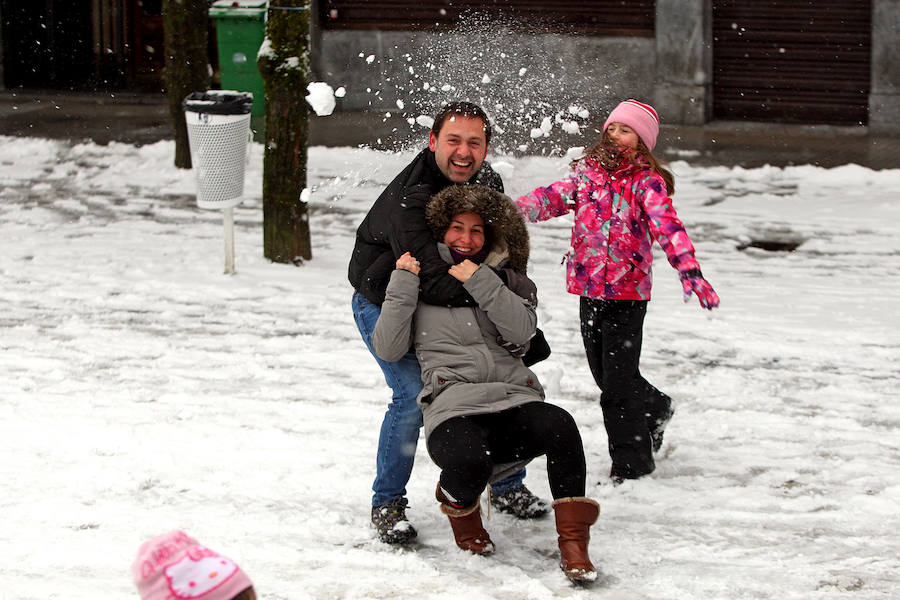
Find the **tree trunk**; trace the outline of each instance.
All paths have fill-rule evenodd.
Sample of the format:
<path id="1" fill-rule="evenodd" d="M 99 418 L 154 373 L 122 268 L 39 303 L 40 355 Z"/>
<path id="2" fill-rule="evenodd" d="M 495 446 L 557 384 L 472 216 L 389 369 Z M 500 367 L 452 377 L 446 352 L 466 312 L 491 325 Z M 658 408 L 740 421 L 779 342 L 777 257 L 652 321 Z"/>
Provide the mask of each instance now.
<path id="1" fill-rule="evenodd" d="M 175 167 L 191 169 L 191 161 L 187 131 L 182 104 L 185 97 L 193 91 L 207 91 L 210 81 L 207 50 L 208 44 L 208 0 L 163 0 L 163 12 L 165 59 L 164 79 L 167 93 L 170 116 L 172 120 L 176 144 Z"/>
<path id="2" fill-rule="evenodd" d="M 307 204 L 300 196 L 306 187 L 307 173 L 308 108 L 305 98 L 309 81 L 309 34 L 310 0 L 280 0 L 277 7 L 269 6 L 265 40 L 259 54 L 258 64 L 264 83 L 266 110 L 265 143 L 263 182 L 264 256 L 275 262 L 298 264 L 312 258 Z"/>

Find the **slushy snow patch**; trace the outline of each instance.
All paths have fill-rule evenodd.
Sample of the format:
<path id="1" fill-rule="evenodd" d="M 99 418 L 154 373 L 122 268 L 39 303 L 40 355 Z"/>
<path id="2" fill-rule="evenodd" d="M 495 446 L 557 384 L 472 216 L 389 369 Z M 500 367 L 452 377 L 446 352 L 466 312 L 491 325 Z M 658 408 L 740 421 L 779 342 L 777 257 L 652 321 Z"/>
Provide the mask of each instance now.
<path id="1" fill-rule="evenodd" d="M 509 179 L 513 176 L 515 169 L 514 165 L 509 162 L 503 161 L 498 161 L 496 162 L 491 162 L 491 166 L 494 171 L 498 173 L 501 177 L 505 179 Z"/>

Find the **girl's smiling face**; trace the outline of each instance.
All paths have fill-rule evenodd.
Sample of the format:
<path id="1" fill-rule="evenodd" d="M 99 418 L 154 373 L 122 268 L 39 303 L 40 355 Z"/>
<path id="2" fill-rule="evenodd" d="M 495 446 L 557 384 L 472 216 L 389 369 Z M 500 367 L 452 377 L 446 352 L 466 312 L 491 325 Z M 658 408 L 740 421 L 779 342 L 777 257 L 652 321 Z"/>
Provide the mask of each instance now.
<path id="1" fill-rule="evenodd" d="M 465 255 L 472 255 L 478 253 L 483 247 L 485 242 L 484 223 L 480 215 L 470 212 L 463 212 L 454 216 L 444 236 L 444 243 L 458 253 Z"/>
<path id="2" fill-rule="evenodd" d="M 614 143 L 621 148 L 629 148 L 635 150 L 638 148 L 639 137 L 633 129 L 627 125 L 619 122 L 614 122 L 609 124 L 606 131 Z"/>

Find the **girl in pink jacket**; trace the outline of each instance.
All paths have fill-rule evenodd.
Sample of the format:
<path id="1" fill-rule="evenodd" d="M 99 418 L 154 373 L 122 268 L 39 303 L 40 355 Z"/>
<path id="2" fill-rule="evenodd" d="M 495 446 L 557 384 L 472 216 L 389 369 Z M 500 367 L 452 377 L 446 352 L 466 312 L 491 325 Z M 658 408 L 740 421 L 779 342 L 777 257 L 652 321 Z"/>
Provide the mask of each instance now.
<path id="1" fill-rule="evenodd" d="M 617 105 L 604 124 L 601 141 L 572 163 L 573 170 L 566 178 L 516 199 L 520 212 L 531 222 L 542 221 L 574 211 L 575 219 L 567 262 L 567 291 L 580 297 L 581 332 L 591 372 L 602 393 L 600 398 L 612 464 L 610 476 L 615 484 L 651 473 L 655 467 L 653 455 L 661 446 L 664 429 L 673 414 L 670 397 L 656 389 L 640 375 L 639 364 L 643 323 L 651 288 L 652 241 L 658 241 L 671 265 L 679 272 L 687 301 L 693 292 L 704 309 L 718 307 L 719 297 L 701 273 L 691 242 L 669 196 L 674 190 L 672 175 L 652 155 L 659 131 L 659 119 L 654 107 L 631 99 Z"/>

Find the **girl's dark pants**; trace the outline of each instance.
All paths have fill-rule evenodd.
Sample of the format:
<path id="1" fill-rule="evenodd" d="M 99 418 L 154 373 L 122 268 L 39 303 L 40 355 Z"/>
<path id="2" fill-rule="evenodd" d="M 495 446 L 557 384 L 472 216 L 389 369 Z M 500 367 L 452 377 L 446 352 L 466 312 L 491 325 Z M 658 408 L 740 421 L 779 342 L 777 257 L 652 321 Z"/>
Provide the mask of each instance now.
<path id="1" fill-rule="evenodd" d="M 582 497 L 585 493 L 586 466 L 581 438 L 574 420 L 567 411 L 554 405 L 537 401 L 494 413 L 454 417 L 443 422 L 430 433 L 427 442 L 428 452 L 434 462 L 442 469 L 440 484 L 453 502 L 468 507 L 476 501 L 492 475 L 494 465 L 532 459 L 541 455 L 547 455 L 547 468 L 551 493 L 554 499 L 565 497 Z"/>
<path id="2" fill-rule="evenodd" d="M 612 462 L 611 477 L 636 478 L 652 472 L 655 468 L 651 445 L 650 431 L 660 419 L 666 418 L 671 408 L 671 398 L 648 383 L 640 374 L 639 367 L 642 339 L 642 328 L 648 301 L 606 300 L 580 297 L 581 332 L 591 373 L 601 390 L 601 404 Z"/>

